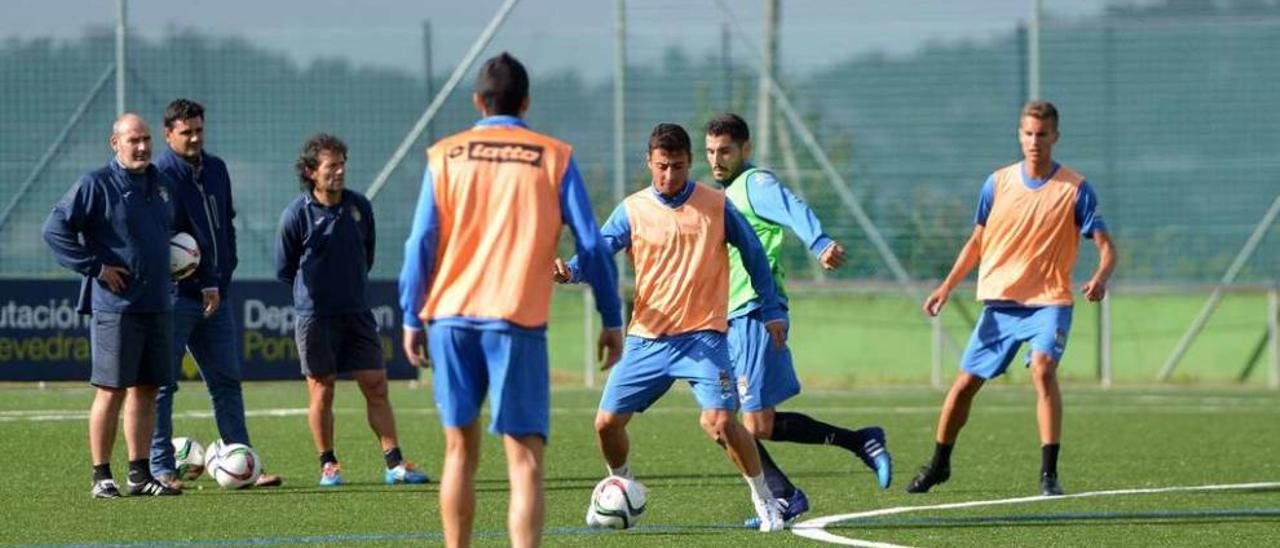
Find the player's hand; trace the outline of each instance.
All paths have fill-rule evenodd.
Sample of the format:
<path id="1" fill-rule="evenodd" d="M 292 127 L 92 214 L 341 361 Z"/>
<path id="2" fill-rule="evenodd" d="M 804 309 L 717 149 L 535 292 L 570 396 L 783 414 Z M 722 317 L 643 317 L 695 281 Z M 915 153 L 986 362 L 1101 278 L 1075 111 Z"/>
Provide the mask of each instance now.
<path id="1" fill-rule="evenodd" d="M 569 283 L 572 279 L 572 271 L 564 260 L 557 257 L 555 261 L 553 276 L 554 281 L 558 283 Z"/>
<path id="2" fill-rule="evenodd" d="M 97 277 L 111 291 L 115 293 L 119 293 L 126 289 L 129 272 L 126 268 L 107 265 L 103 265 L 100 272 Z"/>
<path id="3" fill-rule="evenodd" d="M 606 328 L 601 330 L 597 345 L 597 357 L 602 363 L 601 371 L 607 370 L 614 366 L 621 358 L 623 351 L 623 333 L 621 328 L 616 328 L 610 329 Z"/>
<path id="4" fill-rule="evenodd" d="M 826 270 L 833 270 L 845 264 L 847 255 L 845 250 L 842 245 L 837 242 L 832 242 L 822 253 L 819 258 L 820 265 Z"/>
<path id="5" fill-rule="evenodd" d="M 211 317 L 218 309 L 220 305 L 220 292 L 217 289 L 202 291 L 203 316 L 206 318 Z"/>
<path id="6" fill-rule="evenodd" d="M 416 329 L 402 328 L 403 331 L 402 342 L 403 349 L 410 364 L 416 367 L 426 368 L 430 368 L 430 362 L 427 356 L 426 347 L 426 337 L 425 330 L 421 329 Z"/>
<path id="7" fill-rule="evenodd" d="M 948 299 L 950 290 L 945 287 L 941 286 L 927 297 L 923 305 L 923 309 L 926 314 L 930 316 L 938 316 Z"/>
<path id="8" fill-rule="evenodd" d="M 773 342 L 776 349 L 782 349 L 786 343 L 790 323 L 786 320 L 775 320 L 765 324 L 765 328 Z"/>
<path id="9" fill-rule="evenodd" d="M 1106 281 L 1096 279 L 1092 279 L 1083 286 L 1082 291 L 1088 301 L 1093 302 L 1101 301 L 1106 296 Z"/>

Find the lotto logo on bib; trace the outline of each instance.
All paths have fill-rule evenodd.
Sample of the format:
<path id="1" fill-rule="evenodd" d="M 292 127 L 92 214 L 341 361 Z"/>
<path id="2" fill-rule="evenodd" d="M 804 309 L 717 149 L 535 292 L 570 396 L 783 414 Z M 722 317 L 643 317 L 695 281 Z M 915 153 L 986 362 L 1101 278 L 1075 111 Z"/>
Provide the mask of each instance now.
<path id="1" fill-rule="evenodd" d="M 543 147 L 520 143 L 481 141 L 470 142 L 468 150 L 468 159 L 476 161 L 524 163 L 536 167 L 540 167 L 543 156 Z"/>

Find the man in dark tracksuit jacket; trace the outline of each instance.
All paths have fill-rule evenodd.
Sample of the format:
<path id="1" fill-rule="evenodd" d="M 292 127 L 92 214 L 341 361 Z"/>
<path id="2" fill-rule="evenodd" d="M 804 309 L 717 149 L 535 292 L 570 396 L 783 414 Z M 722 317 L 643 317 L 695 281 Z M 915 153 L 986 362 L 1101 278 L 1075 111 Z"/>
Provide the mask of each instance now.
<path id="1" fill-rule="evenodd" d="M 179 98 L 168 105 L 164 117 L 166 149 L 154 164 L 173 181 L 174 230 L 192 235 L 201 251 L 199 264 L 194 274 L 178 281 L 174 302 L 174 381 L 159 388 L 156 404 L 157 416 L 150 454 L 151 473 L 161 482 L 177 489 L 182 488 L 175 461 L 172 418 L 173 401 L 183 355 L 189 350 L 207 386 L 222 442 L 250 445 L 241 386 L 242 375 L 237 331 L 226 293 L 238 261 L 230 178 L 224 161 L 204 150 L 204 107 L 198 103 Z M 279 476 L 262 474 L 254 485 L 275 486 L 281 483 Z"/>
<path id="2" fill-rule="evenodd" d="M 145 120 L 134 114 L 124 114 L 116 121 L 109 141 L 117 156 L 106 166 L 82 176 L 53 208 L 44 225 L 43 235 L 60 264 L 88 278 L 91 297 L 92 385 L 97 388 L 89 418 L 90 449 L 93 468 L 92 497 L 116 498 L 121 495 L 112 477 L 109 461 L 114 445 L 116 426 L 122 404 L 128 399 L 124 423 L 129 462 L 128 495 L 176 495 L 182 493 L 157 482 L 148 471 L 147 454 L 155 419 L 156 387 L 172 382 L 172 325 L 170 291 L 169 242 L 173 220 L 169 179 L 151 164 L 151 135 Z"/>
<path id="3" fill-rule="evenodd" d="M 296 164 L 303 191 L 282 213 L 276 251 L 277 278 L 292 286 L 296 313 L 295 334 L 303 374 L 307 380 L 309 397 L 308 420 L 321 465 L 320 486 L 336 486 L 343 483 L 334 449 L 334 420 L 332 406 L 336 374 L 350 371 L 366 399 L 367 420 L 380 442 L 386 466 L 384 477 L 385 484 L 426 483 L 429 478 L 402 457 L 398 442 L 377 326 L 366 297 L 368 273 L 374 263 L 375 227 L 371 203 L 358 193 L 345 189 L 346 144 L 333 135 L 319 134 L 308 139 Z"/>

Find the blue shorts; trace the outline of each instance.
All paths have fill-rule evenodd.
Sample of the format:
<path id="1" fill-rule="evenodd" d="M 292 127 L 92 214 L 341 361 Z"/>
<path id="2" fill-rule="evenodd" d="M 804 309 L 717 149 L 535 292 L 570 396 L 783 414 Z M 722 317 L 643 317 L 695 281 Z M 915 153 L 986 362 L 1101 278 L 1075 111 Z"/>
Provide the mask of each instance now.
<path id="1" fill-rule="evenodd" d="M 515 436 L 540 435 L 546 440 L 549 434 L 549 363 L 545 331 L 520 329 L 490 330 L 434 324 L 428 328 L 428 344 L 433 370 L 433 391 L 436 405 L 445 427 L 464 427 L 476 420 L 487 394 L 490 405 L 489 433 Z"/>
<path id="2" fill-rule="evenodd" d="M 603 411 L 618 414 L 642 412 L 664 395 L 676 379 L 683 379 L 689 383 L 701 408 L 737 410 L 738 401 L 733 387 L 726 334 L 712 331 L 699 331 L 655 339 L 627 336 L 622 360 L 613 368 L 605 386 L 599 407 Z"/>
<path id="3" fill-rule="evenodd" d="M 1032 351 L 1047 355 L 1059 364 L 1064 354 L 1072 320 L 1072 306 L 1025 307 L 1021 306 L 987 306 L 983 311 L 962 359 L 961 367 L 964 371 L 988 380 L 1003 374 L 1024 342 L 1030 342 Z M 1028 352 L 1026 364 L 1030 364 L 1031 356 Z"/>
<path id="4" fill-rule="evenodd" d="M 90 327 L 92 365 L 90 383 L 96 387 L 111 388 L 127 388 L 140 385 L 157 387 L 173 383 L 174 374 L 172 365 L 173 323 L 171 312 L 149 313 L 114 313 L 103 311 L 93 311 Z"/>
<path id="5" fill-rule="evenodd" d="M 322 378 L 355 371 L 385 369 L 376 321 L 371 311 L 335 315 L 319 315 L 300 313 L 295 318 L 295 341 L 298 348 L 302 374 L 310 378 Z"/>
<path id="6" fill-rule="evenodd" d="M 800 385 L 794 369 L 791 352 L 788 347 L 776 348 L 757 311 L 730 320 L 728 338 L 729 352 L 742 410 L 746 412 L 756 412 L 774 407 L 800 392 Z"/>

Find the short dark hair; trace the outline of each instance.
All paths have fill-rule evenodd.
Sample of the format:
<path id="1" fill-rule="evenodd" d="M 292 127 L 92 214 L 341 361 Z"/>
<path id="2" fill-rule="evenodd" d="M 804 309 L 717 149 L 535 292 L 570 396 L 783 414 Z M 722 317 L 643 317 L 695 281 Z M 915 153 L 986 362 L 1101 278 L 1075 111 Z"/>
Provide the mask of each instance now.
<path id="1" fill-rule="evenodd" d="M 1020 118 L 1029 116 L 1044 121 L 1052 121 L 1056 130 L 1059 124 L 1059 114 L 1057 108 L 1050 102 L 1037 100 L 1027 102 L 1022 109 Z"/>
<path id="2" fill-rule="evenodd" d="M 689 135 L 680 125 L 671 123 L 660 123 L 652 130 L 648 144 L 648 154 L 655 150 L 660 149 L 670 153 L 683 152 L 692 160 L 691 143 Z"/>
<path id="3" fill-rule="evenodd" d="M 521 107 L 529 92 L 529 78 L 523 65 L 506 51 L 487 60 L 480 69 L 476 83 L 476 92 L 490 114 L 497 115 L 519 115 Z"/>
<path id="4" fill-rule="evenodd" d="M 204 113 L 204 108 L 200 103 L 183 98 L 179 98 L 169 103 L 166 107 L 164 113 L 164 127 L 172 129 L 177 121 L 195 118 L 199 118 L 203 119 Z"/>
<path id="5" fill-rule="evenodd" d="M 715 116 L 708 121 L 706 128 L 706 135 L 713 136 L 728 135 L 734 143 L 741 145 L 750 139 L 750 131 L 747 122 L 737 114 L 727 112 Z"/>
<path id="6" fill-rule="evenodd" d="M 321 152 L 328 152 L 340 154 L 345 160 L 348 151 L 347 147 L 343 141 L 334 135 L 322 133 L 310 136 L 303 146 L 295 165 L 300 182 L 300 187 L 304 190 L 311 190 L 314 186 L 314 181 L 309 177 L 308 172 L 317 169 L 320 163 L 319 156 Z"/>

